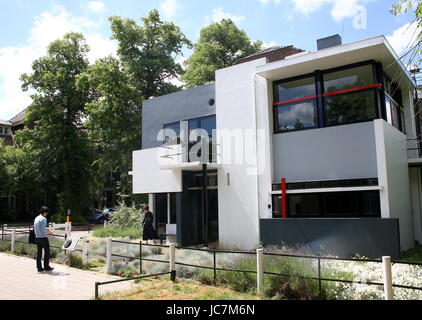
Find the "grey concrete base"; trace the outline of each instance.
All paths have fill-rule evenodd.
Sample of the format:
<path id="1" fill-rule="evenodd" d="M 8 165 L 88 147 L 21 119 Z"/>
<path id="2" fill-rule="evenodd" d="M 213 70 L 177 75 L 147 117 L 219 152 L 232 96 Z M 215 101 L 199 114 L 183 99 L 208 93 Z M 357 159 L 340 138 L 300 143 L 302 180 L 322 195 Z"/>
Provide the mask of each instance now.
<path id="1" fill-rule="evenodd" d="M 296 218 L 292 219 L 260 219 L 260 228 L 261 240 L 265 246 L 273 245 L 304 246 L 308 247 L 314 254 L 331 255 L 336 255 L 342 257 L 348 257 L 357 254 L 371 258 L 379 258 L 384 255 L 390 256 L 394 259 L 398 259 L 400 255 L 399 224 L 398 219 L 364 218 Z"/>

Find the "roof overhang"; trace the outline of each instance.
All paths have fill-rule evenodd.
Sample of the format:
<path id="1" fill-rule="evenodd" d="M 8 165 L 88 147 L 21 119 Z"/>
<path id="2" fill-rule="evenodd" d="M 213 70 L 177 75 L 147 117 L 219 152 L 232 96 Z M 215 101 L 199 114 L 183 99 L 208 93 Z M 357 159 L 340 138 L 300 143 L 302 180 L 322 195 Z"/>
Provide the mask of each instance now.
<path id="1" fill-rule="evenodd" d="M 368 60 L 373 60 L 381 62 L 386 73 L 392 78 L 403 83 L 403 81 L 409 86 L 415 86 L 414 82 L 410 74 L 390 45 L 384 36 L 378 36 L 369 39 L 316 51 L 287 57 L 283 60 L 278 61 L 259 66 L 255 69 L 257 74 L 269 80 L 274 81 L 313 72 L 315 70 L 323 70 L 355 63 Z"/>

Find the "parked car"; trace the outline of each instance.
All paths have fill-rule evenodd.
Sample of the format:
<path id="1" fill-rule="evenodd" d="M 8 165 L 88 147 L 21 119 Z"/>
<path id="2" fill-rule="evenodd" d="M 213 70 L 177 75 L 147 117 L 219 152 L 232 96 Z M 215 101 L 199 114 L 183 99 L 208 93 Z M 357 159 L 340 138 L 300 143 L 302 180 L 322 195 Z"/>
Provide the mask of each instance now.
<path id="1" fill-rule="evenodd" d="M 102 212 L 97 212 L 99 213 L 95 213 L 91 214 L 90 218 L 90 222 L 95 223 L 104 223 L 104 221 L 109 221 L 110 217 L 108 213 Z"/>

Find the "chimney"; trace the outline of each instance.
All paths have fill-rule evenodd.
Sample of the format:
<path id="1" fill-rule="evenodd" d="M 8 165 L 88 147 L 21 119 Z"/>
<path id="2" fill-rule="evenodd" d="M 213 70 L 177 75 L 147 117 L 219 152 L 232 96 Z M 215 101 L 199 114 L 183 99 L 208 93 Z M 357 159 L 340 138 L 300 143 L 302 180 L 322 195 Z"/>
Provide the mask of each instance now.
<path id="1" fill-rule="evenodd" d="M 318 39 L 317 42 L 317 49 L 320 50 L 336 46 L 342 45 L 342 40 L 340 35 L 336 34 L 325 38 Z"/>

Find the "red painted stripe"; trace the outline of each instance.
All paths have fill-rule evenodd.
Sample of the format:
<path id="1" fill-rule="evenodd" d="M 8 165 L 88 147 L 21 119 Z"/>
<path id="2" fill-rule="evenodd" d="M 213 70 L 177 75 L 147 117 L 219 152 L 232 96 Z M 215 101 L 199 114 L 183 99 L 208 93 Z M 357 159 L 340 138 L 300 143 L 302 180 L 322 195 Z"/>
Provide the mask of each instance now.
<path id="1" fill-rule="evenodd" d="M 282 195 L 282 218 L 285 219 L 287 218 L 287 200 L 286 183 L 286 179 L 284 178 L 281 179 Z"/>
<path id="2" fill-rule="evenodd" d="M 340 94 L 353 92 L 360 91 L 368 89 L 381 87 L 381 83 L 377 83 L 375 84 L 347 89 L 336 91 L 331 92 L 318 95 L 307 96 L 305 97 L 288 100 L 281 101 L 279 102 L 273 103 L 273 106 L 283 105 L 284 104 L 288 104 L 300 101 L 308 100 L 313 99 L 320 97 L 331 96 Z"/>
<path id="3" fill-rule="evenodd" d="M 313 99 L 318 97 L 320 95 L 312 95 L 314 96 L 310 96 L 299 98 L 288 100 L 280 101 L 282 102 L 273 103 L 273 106 L 275 106 L 279 105 L 292 103 L 300 101 Z"/>
<path id="4" fill-rule="evenodd" d="M 323 94 L 322 96 L 329 96 L 346 93 L 352 92 L 365 90 L 367 89 L 376 88 L 381 86 L 382 85 L 378 83 L 376 84 L 375 84 L 364 86 L 353 88 L 336 91 L 328 93 Z"/>

